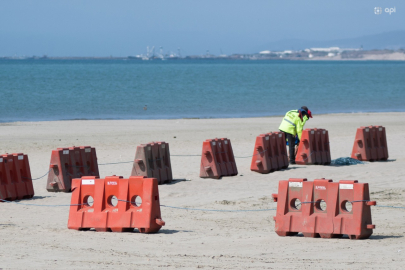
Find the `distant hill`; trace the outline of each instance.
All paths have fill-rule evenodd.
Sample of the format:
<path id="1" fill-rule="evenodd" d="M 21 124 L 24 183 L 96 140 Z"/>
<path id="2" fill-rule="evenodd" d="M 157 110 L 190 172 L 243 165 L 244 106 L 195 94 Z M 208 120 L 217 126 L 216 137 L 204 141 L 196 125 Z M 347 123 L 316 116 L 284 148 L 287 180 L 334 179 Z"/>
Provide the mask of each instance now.
<path id="1" fill-rule="evenodd" d="M 360 48 L 362 45 L 364 50 L 381 49 L 396 49 L 405 48 L 405 30 L 400 31 L 394 31 L 371 35 L 362 36 L 362 37 L 322 41 L 297 39 L 288 39 L 272 42 L 259 47 L 256 50 L 256 52 L 264 50 L 278 51 L 287 50 L 302 50 L 307 48 L 316 47 L 330 47 L 335 46 L 343 48 Z"/>

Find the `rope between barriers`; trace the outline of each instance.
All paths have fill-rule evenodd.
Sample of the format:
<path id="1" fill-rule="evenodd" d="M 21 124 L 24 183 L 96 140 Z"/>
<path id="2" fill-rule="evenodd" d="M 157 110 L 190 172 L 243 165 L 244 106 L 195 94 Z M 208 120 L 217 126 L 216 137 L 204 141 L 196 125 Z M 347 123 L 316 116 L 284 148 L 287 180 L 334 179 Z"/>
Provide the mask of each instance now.
<path id="1" fill-rule="evenodd" d="M 124 161 L 120 162 L 116 162 L 106 163 L 97 164 L 100 166 L 109 165 L 124 164 L 129 163 L 133 163 L 133 161 Z M 263 151 L 258 151 L 258 153 L 253 155 L 247 156 L 234 156 L 234 158 L 248 158 L 263 154 L 264 153 L 268 150 L 266 149 Z M 186 157 L 191 157 L 193 156 L 198 157 L 196 156 L 200 157 L 202 155 L 171 155 L 169 156 Z M 49 174 L 52 169 L 48 170 L 43 176 L 37 178 L 33 178 L 30 180 L 38 180 L 44 177 Z M 83 166 L 71 165 L 68 167 L 85 168 L 89 168 L 89 166 Z M 314 152 L 314 151 L 310 153 L 310 154 L 305 160 L 309 158 Z M 218 152 L 220 153 L 216 153 L 216 154 L 229 153 L 227 152 Z M 28 177 L 24 177 L 22 178 L 29 179 Z M 161 159 L 155 159 L 158 160 L 163 160 Z"/>
<path id="2" fill-rule="evenodd" d="M 310 201 L 306 202 L 301 202 L 296 205 L 298 206 L 302 204 L 310 203 L 313 204 L 311 203 L 316 203 L 319 201 Z M 368 202 L 371 200 L 358 200 L 354 201 L 349 201 L 350 203 L 361 202 Z"/>
<path id="3" fill-rule="evenodd" d="M 226 210 L 208 209 L 191 208 L 179 207 L 163 205 L 159 205 L 162 207 L 166 207 L 169 208 L 186 210 L 199 211 L 203 211 L 220 212 L 254 212 L 265 211 L 269 211 L 276 210 L 276 208 L 270 209 L 261 209 L 243 210 Z"/>
<path id="4" fill-rule="evenodd" d="M 48 173 L 47 171 L 43 176 L 36 178 L 32 179 L 31 177 L 31 179 L 27 177 L 23 177 L 21 178 L 33 180 L 38 180 L 44 177 L 50 173 L 51 169 L 49 171 L 48 169 Z"/>
<path id="5" fill-rule="evenodd" d="M 185 210 L 196 211 L 217 212 L 255 212 L 272 211 L 276 210 L 276 208 L 264 209 L 257 209 L 237 210 L 233 210 L 211 209 L 191 208 L 163 205 L 159 205 L 162 207 Z M 0 201 L 2 201 L 8 203 L 13 203 L 21 205 L 34 206 L 50 207 L 71 206 L 75 206 L 88 205 L 87 203 L 83 204 L 77 204 L 55 205 L 51 205 L 31 204 L 23 203 L 15 201 L 10 201 L 2 199 L 0 199 Z M 405 209 L 405 207 L 396 206 L 376 205 L 374 206 L 377 207 L 394 208 L 401 209 Z M 367 202 L 371 200 L 362 200 L 360 201 L 351 201 L 351 203 L 358 202 Z M 134 203 L 126 200 L 116 199 L 119 201 L 127 202 L 132 203 Z M 306 203 L 317 203 L 315 202 L 302 202 L 299 204 Z"/>
<path id="6" fill-rule="evenodd" d="M 127 163 L 133 163 L 133 161 L 126 161 L 122 162 L 118 162 L 110 163 L 98 164 L 99 166 L 106 165 L 120 164 Z"/>
<path id="7" fill-rule="evenodd" d="M 377 205 L 376 206 L 376 207 L 380 207 L 393 208 L 405 209 L 405 207 L 391 206 Z"/>
<path id="8" fill-rule="evenodd" d="M 172 156 L 180 156 L 178 157 L 182 156 L 180 157 L 187 156 L 185 157 L 190 156 L 196 156 L 201 157 L 201 155 L 169 155 Z"/>
<path id="9" fill-rule="evenodd" d="M 133 163 L 133 161 L 122 161 L 124 162 L 119 162 L 105 163 L 97 164 L 100 166 L 109 165 L 122 164 L 129 163 Z M 45 174 L 40 177 L 36 178 L 31 178 L 32 181 L 41 179 L 46 176 L 50 173 L 52 169 L 49 169 Z M 262 151 L 264 152 L 258 152 L 260 153 L 251 156 L 239 157 L 234 157 L 237 158 L 246 158 L 251 157 L 262 154 L 263 153 L 267 151 L 267 150 Z M 198 156 L 200 157 L 202 155 L 170 155 L 173 156 L 185 157 L 194 156 Z M 89 166 L 84 166 L 70 165 L 69 167 L 83 168 L 84 167 L 89 168 Z M 28 177 L 24 177 L 22 178 L 29 179 Z M 223 153 L 228 153 L 226 152 L 220 152 Z M 72 175 L 71 175 L 72 177 L 74 176 Z M 157 159 L 160 160 L 162 159 Z"/>
<path id="10" fill-rule="evenodd" d="M 74 204 L 58 205 L 48 205 L 34 204 L 30 204 L 13 201 L 10 201 L 2 199 L 0 199 L 0 201 L 2 201 L 8 203 L 13 203 L 21 205 L 34 206 L 51 207 L 69 206 L 73 206 L 88 205 L 86 204 Z"/>
<path id="11" fill-rule="evenodd" d="M 99 166 L 110 165 L 120 164 L 133 163 L 133 161 L 121 161 L 123 162 L 118 162 L 104 163 L 98 164 Z M 258 153 L 253 155 L 247 156 L 234 156 L 234 158 L 248 158 L 263 154 L 264 153 L 269 150 L 267 149 L 263 150 L 265 151 L 258 151 Z M 31 180 L 37 180 L 41 179 L 50 173 L 52 169 L 48 170 L 43 176 L 36 178 L 31 178 Z M 196 156 L 194 157 L 199 157 L 202 155 L 171 155 L 170 156 L 185 157 L 189 157 Z M 84 165 L 86 166 L 71 165 L 68 167 L 85 168 L 90 168 L 90 166 Z M 304 160 L 306 160 L 316 151 L 312 151 L 308 157 L 304 158 Z M 224 153 L 226 154 L 229 152 L 219 152 L 215 154 L 220 154 Z M 28 177 L 24 177 L 22 178 L 29 179 Z M 161 159 L 155 159 L 158 160 L 163 160 Z M 70 176 L 74 177 L 73 175 Z"/>
<path id="12" fill-rule="evenodd" d="M 228 210 L 208 209 L 188 208 L 171 206 L 163 205 L 159 205 L 162 207 L 166 207 L 170 208 L 187 210 L 202 211 L 206 211 L 225 212 L 250 212 L 267 211 L 276 210 L 275 208 L 273 209 L 261 209 L 241 210 Z M 51 205 L 31 204 L 18 202 L 14 201 L 10 201 L 2 199 L 0 199 L 0 201 L 2 201 L 8 203 L 13 203 L 21 205 L 34 206 L 51 207 L 70 206 L 75 206 L 88 205 L 87 203 L 83 204 L 76 204 L 56 205 Z M 118 201 L 122 201 L 132 203 L 129 201 L 117 199 Z"/>

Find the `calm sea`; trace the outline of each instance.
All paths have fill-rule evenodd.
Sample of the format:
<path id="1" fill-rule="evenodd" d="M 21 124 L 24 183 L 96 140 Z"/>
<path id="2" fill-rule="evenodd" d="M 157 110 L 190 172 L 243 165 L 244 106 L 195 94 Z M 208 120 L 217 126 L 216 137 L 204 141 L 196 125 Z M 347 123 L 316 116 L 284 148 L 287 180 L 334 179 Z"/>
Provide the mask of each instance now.
<path id="1" fill-rule="evenodd" d="M 405 111 L 405 62 L 364 61 L 332 62 L 288 61 L 243 61 L 221 60 L 179 60 L 157 61 L 121 60 L 0 60 L 0 122 L 76 119 L 149 119 L 246 117 L 282 115 L 287 111 L 305 105 L 314 113 Z"/>

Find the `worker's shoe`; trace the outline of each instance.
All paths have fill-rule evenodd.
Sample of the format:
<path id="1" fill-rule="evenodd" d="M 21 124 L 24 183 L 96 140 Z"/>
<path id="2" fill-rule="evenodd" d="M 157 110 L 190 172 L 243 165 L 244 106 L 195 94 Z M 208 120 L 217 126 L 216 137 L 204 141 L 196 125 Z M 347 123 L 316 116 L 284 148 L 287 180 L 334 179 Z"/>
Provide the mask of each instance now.
<path id="1" fill-rule="evenodd" d="M 289 164 L 295 164 L 297 163 L 293 160 L 291 161 L 290 159 Z"/>

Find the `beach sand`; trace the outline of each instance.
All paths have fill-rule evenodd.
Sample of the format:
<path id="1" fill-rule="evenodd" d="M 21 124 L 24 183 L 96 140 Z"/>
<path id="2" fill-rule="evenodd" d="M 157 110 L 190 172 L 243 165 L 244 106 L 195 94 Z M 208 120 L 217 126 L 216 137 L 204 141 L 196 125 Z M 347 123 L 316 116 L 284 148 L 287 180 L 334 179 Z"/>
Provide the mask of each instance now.
<path id="1" fill-rule="evenodd" d="M 176 209 L 161 207 L 162 217 L 166 224 L 157 234 L 121 233 L 67 230 L 69 206 L 49 207 L 21 205 L 10 203 L 0 203 L 0 268 L 40 269 L 65 268 L 79 269 L 98 268 L 133 269 L 179 268 L 190 269 L 198 268 L 207 269 L 350 269 L 377 268 L 403 269 L 405 261 L 405 209 L 372 207 L 372 216 L 376 229 L 368 240 L 306 238 L 301 236 L 289 237 L 279 237 L 274 231 L 274 210 L 257 212 L 214 212 Z M 343 179 L 369 183 L 371 200 L 376 200 L 379 205 L 405 207 L 405 113 L 357 113 L 345 114 L 316 115 L 306 124 L 306 128 L 326 128 L 329 132 L 332 159 L 350 156 L 357 127 L 368 125 L 382 125 L 386 127 L 389 153 L 389 161 L 350 166 L 308 166 L 292 165 L 288 169 L 267 174 L 260 174 L 250 171 L 251 158 L 236 158 L 239 175 L 218 180 L 199 178 L 200 156 L 183 157 L 171 156 L 174 183 L 159 186 L 160 204 L 168 206 L 226 210 L 273 209 L 277 207 L 271 197 L 271 193 L 277 193 L 278 181 L 293 178 L 306 178 L 310 180 L 323 177 L 338 181 Z M 202 142 L 206 139 L 225 137 L 231 139 L 235 157 L 252 156 L 256 136 L 264 132 L 277 131 L 281 117 L 218 119 L 132 120 L 30 122 L 0 123 L 0 153 L 22 152 L 28 155 L 33 179 L 48 172 L 51 150 L 60 147 L 88 145 L 96 148 L 99 163 L 132 161 L 135 155 L 136 145 L 153 141 L 165 141 L 169 143 L 171 155 L 201 155 Z M 34 181 L 35 198 L 19 202 L 43 205 L 70 204 L 71 193 L 50 193 L 45 190 L 46 181 L 46 177 Z M 100 176 L 119 175 L 127 177 L 131 174 L 132 163 L 99 166 Z"/>

